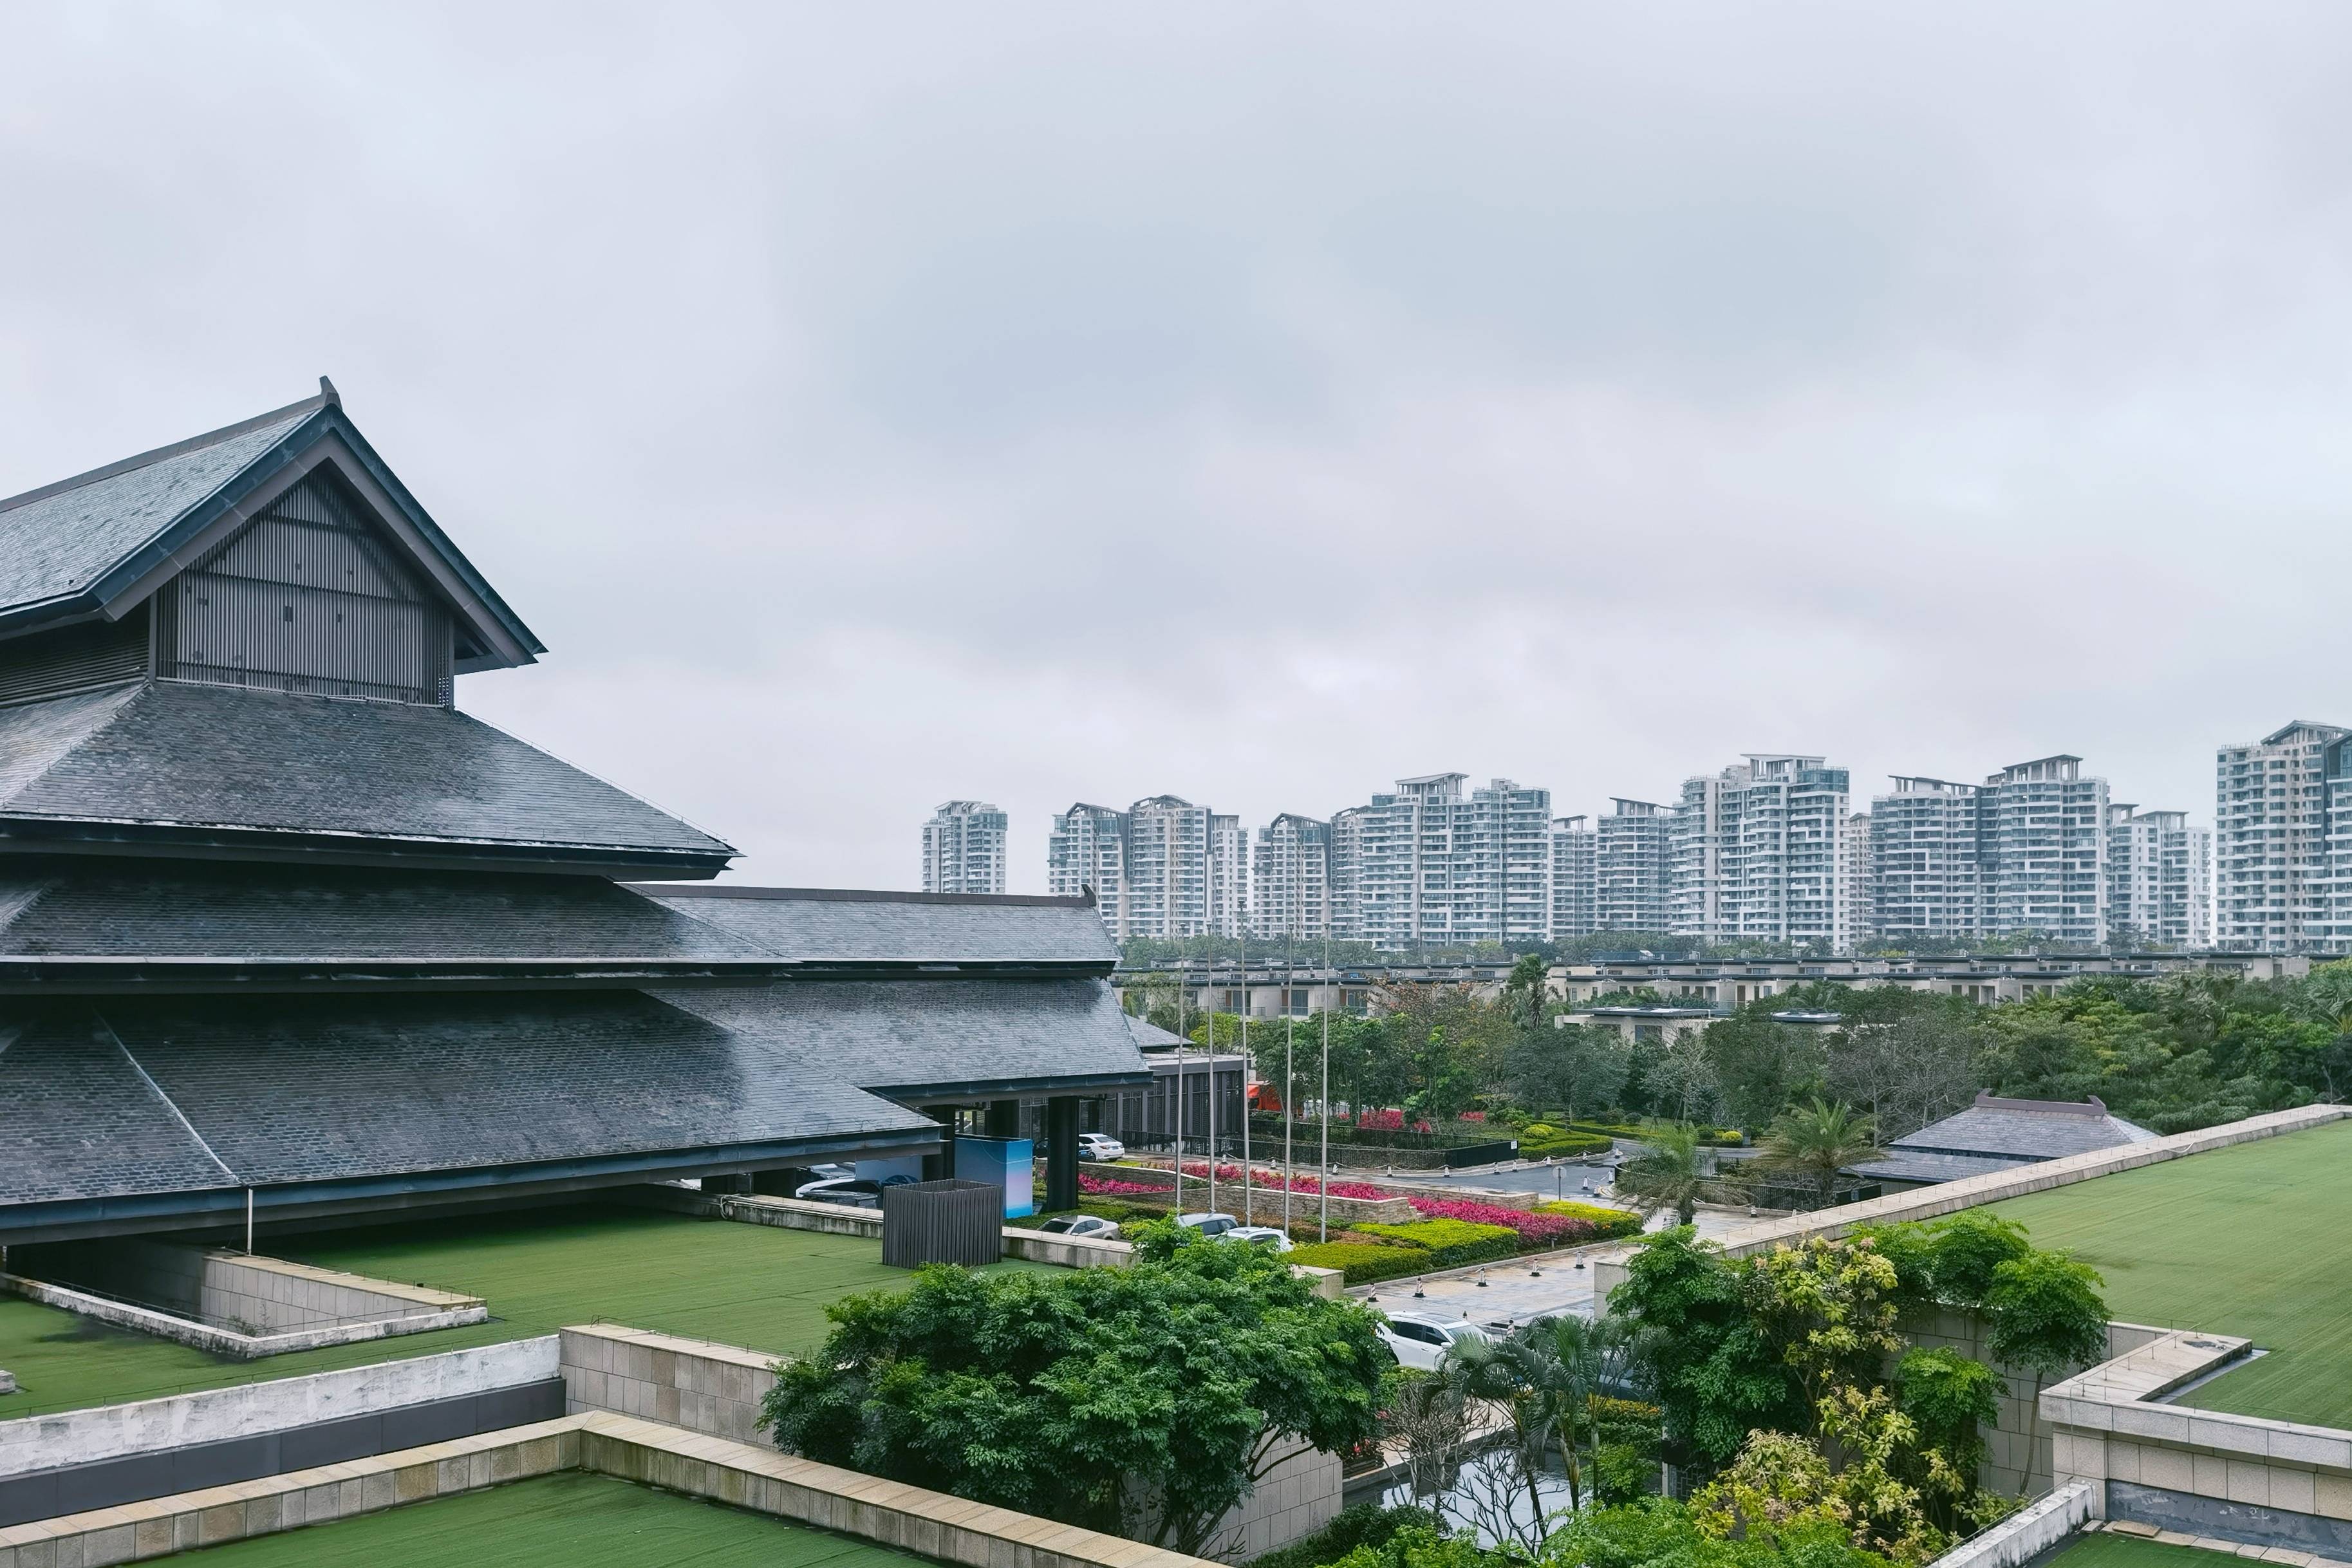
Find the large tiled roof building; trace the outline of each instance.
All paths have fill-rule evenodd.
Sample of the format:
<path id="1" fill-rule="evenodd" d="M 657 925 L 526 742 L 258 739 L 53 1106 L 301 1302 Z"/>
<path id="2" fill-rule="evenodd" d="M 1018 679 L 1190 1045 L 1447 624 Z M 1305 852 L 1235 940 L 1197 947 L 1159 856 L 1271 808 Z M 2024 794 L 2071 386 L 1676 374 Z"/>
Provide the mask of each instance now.
<path id="1" fill-rule="evenodd" d="M 533 663 L 544 647 L 367 443 L 325 382 L 319 397 L 0 502 L 0 1243 L 318 1218 L 679 1177 L 738 1175 L 846 1155 L 941 1155 L 940 1108 L 1044 1099 L 1073 1131 L 1083 1099 L 1149 1079 L 1107 981 L 1115 955 L 1089 901 L 702 889 L 736 854 L 723 840 L 457 710 L 457 677 Z"/>

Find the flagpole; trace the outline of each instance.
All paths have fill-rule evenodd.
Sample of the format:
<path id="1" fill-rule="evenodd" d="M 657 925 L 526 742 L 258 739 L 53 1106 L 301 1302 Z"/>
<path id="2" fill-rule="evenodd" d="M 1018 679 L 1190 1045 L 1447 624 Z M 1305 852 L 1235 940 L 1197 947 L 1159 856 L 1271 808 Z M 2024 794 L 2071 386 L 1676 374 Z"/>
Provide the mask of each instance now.
<path id="1" fill-rule="evenodd" d="M 1323 1011 L 1321 1059 L 1320 1113 L 1321 1142 L 1318 1161 L 1318 1190 L 1320 1194 L 1320 1215 L 1318 1223 L 1318 1241 L 1328 1241 L 1329 1182 L 1328 1137 L 1330 1114 L 1328 1061 L 1330 1007 L 1331 1000 L 1330 939 L 1328 922 L 1325 947 L 1325 972 L 1326 1005 Z"/>
<path id="2" fill-rule="evenodd" d="M 1244 1224 L 1254 1225 L 1251 1182 L 1251 1110 L 1249 1084 L 1252 1067 L 1248 1046 L 1247 1030 L 1251 1009 L 1246 957 L 1246 927 L 1237 921 L 1237 950 L 1240 959 L 1240 979 L 1242 1001 L 1240 1044 L 1242 1061 L 1244 1122 L 1242 1139 L 1242 1162 L 1244 1197 Z"/>
<path id="3" fill-rule="evenodd" d="M 1292 1057 L 1295 1041 L 1295 1017 L 1290 1010 L 1286 984 L 1283 999 L 1286 1013 L 1285 1083 L 1281 1097 L 1281 1111 L 1284 1125 L 1282 1225 L 1286 1236 L 1291 1221 L 1291 1193 L 1295 1179 L 1292 1148 L 1292 1123 L 1295 1114 L 1294 1102 L 1295 1082 Z M 1295 980 L 1295 972 L 1286 966 L 1286 980 Z"/>
<path id="4" fill-rule="evenodd" d="M 1175 1106 L 1173 1122 L 1174 1155 L 1172 1167 L 1175 1180 L 1173 1214 L 1183 1214 L 1182 1188 L 1183 1122 L 1186 1078 L 1184 1016 L 1185 1012 L 1185 984 L 1184 962 L 1180 953 L 1176 976 L 1178 1022 L 1176 1060 Z"/>
<path id="5" fill-rule="evenodd" d="M 1203 1008 L 1208 1069 L 1206 1194 L 1205 1212 L 1217 1213 L 1215 1194 L 1217 1150 L 1218 1066 L 1214 1006 L 1213 1003 Z M 1208 917 L 1211 903 L 1207 856 L 1208 842 L 1205 809 L 1202 819 L 1204 826 L 1203 893 L 1204 918 L 1203 930 L 1208 957 L 1206 972 L 1212 994 L 1214 987 L 1213 923 Z M 1173 879 L 1171 856 L 1171 900 Z"/>

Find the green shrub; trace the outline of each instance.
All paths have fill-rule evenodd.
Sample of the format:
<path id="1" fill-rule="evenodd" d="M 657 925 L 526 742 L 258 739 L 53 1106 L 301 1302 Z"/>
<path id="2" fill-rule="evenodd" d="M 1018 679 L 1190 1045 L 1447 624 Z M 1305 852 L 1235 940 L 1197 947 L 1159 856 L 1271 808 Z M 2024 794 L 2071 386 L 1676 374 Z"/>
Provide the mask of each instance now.
<path id="1" fill-rule="evenodd" d="M 1362 1242 L 1329 1242 L 1297 1247 L 1283 1258 L 1291 1264 L 1341 1270 L 1345 1284 L 1357 1285 L 1432 1271 L 1435 1268 L 1427 1250 L 1416 1247 Z"/>
<path id="2" fill-rule="evenodd" d="M 1608 1136 L 1591 1132 L 1568 1130 L 1549 1122 L 1538 1121 L 1521 1128 L 1517 1134 L 1518 1152 L 1523 1160 L 1577 1156 L 1608 1152 L 1612 1142 Z"/>
<path id="3" fill-rule="evenodd" d="M 1573 1131 L 1640 1141 L 1654 1135 L 1657 1128 L 1635 1125 L 1576 1121 L 1570 1124 Z M 1745 1135 L 1738 1129 L 1701 1129 L 1698 1142 L 1705 1147 L 1739 1147 L 1745 1143 Z"/>
<path id="4" fill-rule="evenodd" d="M 1513 1256 L 1518 1251 L 1518 1233 L 1507 1226 L 1442 1218 L 1398 1224 L 1360 1224 L 1352 1228 L 1357 1233 L 1425 1250 L 1430 1256 L 1430 1267 L 1436 1268 L 1456 1268 Z"/>
<path id="5" fill-rule="evenodd" d="M 1408 1506 L 1387 1508 L 1375 1503 L 1361 1503 L 1345 1509 L 1318 1531 L 1254 1559 L 1248 1568 L 1324 1568 L 1360 1546 L 1383 1546 L 1402 1529 L 1416 1528 L 1444 1533 L 1444 1524 L 1433 1510 Z"/>
<path id="6" fill-rule="evenodd" d="M 1640 1215 L 1628 1211 L 1567 1201 L 1538 1203 L 1536 1212 L 1560 1215 L 1585 1221 L 1597 1226 L 1601 1233 L 1599 1239 L 1612 1239 L 1638 1234 L 1643 1226 Z"/>

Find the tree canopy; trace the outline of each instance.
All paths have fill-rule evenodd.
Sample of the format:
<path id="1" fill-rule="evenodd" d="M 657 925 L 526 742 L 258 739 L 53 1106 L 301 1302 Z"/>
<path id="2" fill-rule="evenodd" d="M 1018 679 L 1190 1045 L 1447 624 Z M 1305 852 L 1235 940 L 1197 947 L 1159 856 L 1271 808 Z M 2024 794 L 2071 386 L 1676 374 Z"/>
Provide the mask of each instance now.
<path id="1" fill-rule="evenodd" d="M 855 1296 L 827 1309 L 834 1326 L 819 1352 L 782 1365 L 761 1416 L 781 1448 L 823 1461 L 1200 1555 L 1219 1521 L 1296 1440 L 1341 1453 L 1371 1437 L 1385 1356 L 1369 1308 L 1318 1296 L 1267 1249 L 1207 1242 L 1166 1223 L 1143 1233 L 1131 1268 L 981 1275 L 952 1267 L 922 1269 L 910 1290 Z"/>

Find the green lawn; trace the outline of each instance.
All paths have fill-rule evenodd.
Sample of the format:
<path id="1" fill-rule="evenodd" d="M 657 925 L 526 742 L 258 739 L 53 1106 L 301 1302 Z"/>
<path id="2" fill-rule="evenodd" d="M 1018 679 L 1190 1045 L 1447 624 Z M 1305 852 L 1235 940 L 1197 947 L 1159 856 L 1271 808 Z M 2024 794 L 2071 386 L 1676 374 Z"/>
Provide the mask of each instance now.
<path id="1" fill-rule="evenodd" d="M 2105 1531 L 2077 1536 L 2052 1563 L 2063 1562 L 2065 1568 L 2219 1568 L 2222 1563 L 2242 1561 L 2231 1553 L 2160 1543 L 2149 1539 Z"/>
<path id="2" fill-rule="evenodd" d="M 2180 1404 L 2336 1427 L 2352 1427 L 2352 1121 L 2339 1123 L 2191 1156 L 2001 1203 L 1993 1211 L 2025 1225 L 2036 1245 L 2066 1248 L 2102 1271 L 2111 1316 L 2119 1320 L 2242 1335 L 2270 1353 L 2194 1390 Z"/>
<path id="3" fill-rule="evenodd" d="M 599 1320 L 786 1354 L 814 1348 L 824 1332 L 824 1307 L 847 1294 L 910 1284 L 911 1273 L 882 1265 L 878 1241 L 626 1209 L 581 1207 L 520 1211 L 467 1220 L 439 1220 L 262 1241 L 268 1254 L 379 1278 L 432 1285 L 481 1296 L 493 1317 L 485 1324 L 245 1362 L 230 1361 L 150 1336 L 111 1328 L 18 1298 L 0 1298 L 0 1365 L 16 1374 L 23 1391 L 0 1398 L 0 1418 L 152 1397 L 193 1389 L 308 1373 L 541 1334 L 565 1325 Z"/>
<path id="4" fill-rule="evenodd" d="M 206 1568 L 572 1568 L 576 1565 L 625 1565 L 629 1568 L 913 1568 L 928 1560 L 767 1517 L 576 1471 L 186 1553 L 180 1560 Z"/>

